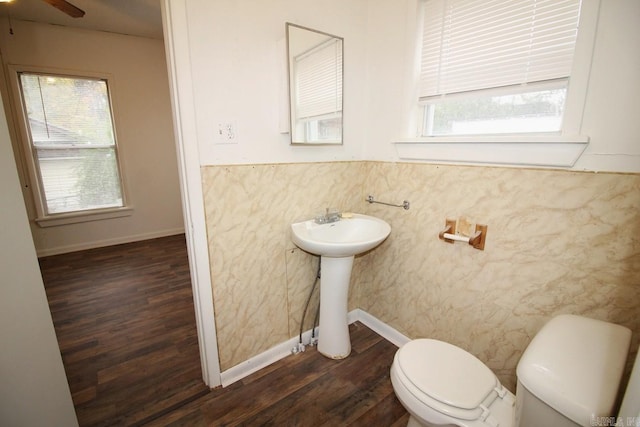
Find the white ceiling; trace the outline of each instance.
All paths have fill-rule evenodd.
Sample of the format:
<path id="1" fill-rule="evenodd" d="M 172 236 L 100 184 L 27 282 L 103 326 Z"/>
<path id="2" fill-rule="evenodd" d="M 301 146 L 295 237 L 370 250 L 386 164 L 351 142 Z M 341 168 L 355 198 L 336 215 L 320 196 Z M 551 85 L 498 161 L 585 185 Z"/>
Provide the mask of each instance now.
<path id="1" fill-rule="evenodd" d="M 42 0 L 14 0 L 10 3 L 0 3 L 0 17 L 16 20 L 24 20 L 110 32 L 162 39 L 162 23 L 160 7 L 160 0 L 68 0 L 75 6 L 85 11 L 85 15 L 80 18 L 72 18 Z"/>

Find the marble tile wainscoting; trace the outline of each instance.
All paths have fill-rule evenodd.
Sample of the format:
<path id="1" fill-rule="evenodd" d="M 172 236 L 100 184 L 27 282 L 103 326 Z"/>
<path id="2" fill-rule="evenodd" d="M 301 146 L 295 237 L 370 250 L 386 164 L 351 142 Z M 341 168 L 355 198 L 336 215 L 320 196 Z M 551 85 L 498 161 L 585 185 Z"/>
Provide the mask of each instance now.
<path id="1" fill-rule="evenodd" d="M 430 337 L 445 340 L 469 350 L 494 370 L 504 384 L 515 391 L 515 366 L 532 337 L 549 318 L 558 313 L 575 313 L 623 324 L 633 329 L 632 354 L 638 347 L 640 300 L 640 174 L 626 174 L 378 162 L 329 162 L 317 163 L 220 166 L 203 166 L 202 172 L 220 360 L 223 371 L 297 335 L 303 307 L 314 279 L 318 259 L 296 248 L 289 239 L 289 224 L 330 207 L 377 216 L 392 224 L 391 236 L 376 250 L 355 259 L 348 309 L 360 308 L 409 337 Z M 458 218 L 489 225 L 485 251 L 477 251 L 462 243 L 446 244 L 437 238 L 446 218 Z M 370 193 L 380 200 L 398 203 L 405 199 L 411 202 L 410 210 L 365 203 L 364 198 Z M 314 312 L 306 316 L 305 329 L 310 329 Z"/>
<path id="2" fill-rule="evenodd" d="M 453 166 L 370 162 L 363 185 L 382 200 L 411 200 L 411 210 L 403 212 L 372 204 L 366 213 L 382 217 L 391 224 L 392 232 L 389 240 L 377 251 L 372 267 L 356 277 L 361 295 L 359 307 L 411 338 L 428 337 L 448 341 L 469 351 L 488 365 L 508 388 L 515 392 L 515 368 L 522 353 L 534 335 L 552 316 L 562 313 L 580 314 L 625 325 L 633 330 L 632 355 L 638 349 L 640 330 L 640 175 L 552 170 Z M 437 238 L 446 218 L 460 218 L 488 225 L 485 251 L 478 251 L 463 243 L 447 244 Z M 628 373 L 634 360 L 630 356 Z"/>
<path id="3" fill-rule="evenodd" d="M 290 240 L 289 228 L 291 223 L 324 212 L 327 207 L 337 207 L 344 211 L 362 209 L 361 187 L 366 165 L 362 162 L 331 162 L 331 163 L 218 166 L 203 167 L 202 171 L 217 335 L 221 370 L 224 371 L 297 335 L 303 308 L 312 286 L 317 268 L 318 258 L 298 249 Z M 357 308 L 356 299 L 357 291 L 354 285 L 351 289 L 349 309 Z M 311 314 L 306 316 L 305 329 L 310 329 L 315 309 L 311 309 Z M 309 306 L 314 307 L 318 300 L 317 295 Z"/>

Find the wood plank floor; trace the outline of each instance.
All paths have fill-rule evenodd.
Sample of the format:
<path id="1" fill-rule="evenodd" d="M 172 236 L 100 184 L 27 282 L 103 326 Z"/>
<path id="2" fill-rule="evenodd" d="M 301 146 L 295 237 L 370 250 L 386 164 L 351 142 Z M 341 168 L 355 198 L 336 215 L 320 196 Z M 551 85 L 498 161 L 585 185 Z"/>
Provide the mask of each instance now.
<path id="1" fill-rule="evenodd" d="M 308 347 L 307 351 L 290 356 L 224 389 L 218 389 L 150 423 L 149 426 L 371 426 L 405 427 L 409 416 L 395 396 L 389 377 L 389 371 L 396 347 L 357 321 L 350 326 L 352 353 L 348 358 L 341 360 L 330 360 L 318 353 L 314 347 Z"/>
<path id="2" fill-rule="evenodd" d="M 409 416 L 394 396 L 389 377 L 389 369 L 396 347 L 359 323 L 350 326 L 353 350 L 349 358 L 339 361 L 326 359 L 310 346 L 306 352 L 290 356 L 228 387 L 210 390 L 202 383 L 191 289 L 184 235 L 41 258 L 40 264 L 55 327 L 80 426 L 121 426 L 138 425 L 161 426 L 263 426 L 337 426 L 350 425 L 405 426 Z"/>
<path id="3" fill-rule="evenodd" d="M 51 312 L 78 419 L 81 426 L 135 425 L 156 414 L 209 392 L 202 381 L 189 270 L 184 235 L 163 238 L 41 258 L 40 265 Z"/>

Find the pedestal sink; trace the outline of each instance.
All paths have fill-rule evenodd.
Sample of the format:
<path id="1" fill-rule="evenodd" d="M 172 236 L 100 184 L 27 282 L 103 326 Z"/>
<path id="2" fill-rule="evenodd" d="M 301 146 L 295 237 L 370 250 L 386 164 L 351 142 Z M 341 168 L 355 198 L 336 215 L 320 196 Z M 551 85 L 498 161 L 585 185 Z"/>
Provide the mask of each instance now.
<path id="1" fill-rule="evenodd" d="M 345 214 L 338 221 L 318 224 L 314 219 L 291 224 L 291 239 L 300 248 L 313 254 L 321 256 L 320 307 L 318 351 L 329 358 L 340 359 L 347 357 L 351 350 L 347 316 L 347 306 L 349 285 L 354 256 L 374 248 L 384 241 L 390 233 L 391 229 L 388 223 L 375 217 L 361 214 Z"/>

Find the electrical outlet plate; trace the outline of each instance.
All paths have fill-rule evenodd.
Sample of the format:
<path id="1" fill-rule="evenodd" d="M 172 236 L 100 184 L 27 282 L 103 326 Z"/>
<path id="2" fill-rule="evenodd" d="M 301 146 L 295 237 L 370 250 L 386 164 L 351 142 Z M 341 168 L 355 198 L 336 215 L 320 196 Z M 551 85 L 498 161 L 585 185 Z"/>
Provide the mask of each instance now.
<path id="1" fill-rule="evenodd" d="M 216 140 L 216 144 L 238 144 L 238 129 L 237 122 L 233 120 L 225 120 L 217 122 L 215 130 Z"/>

